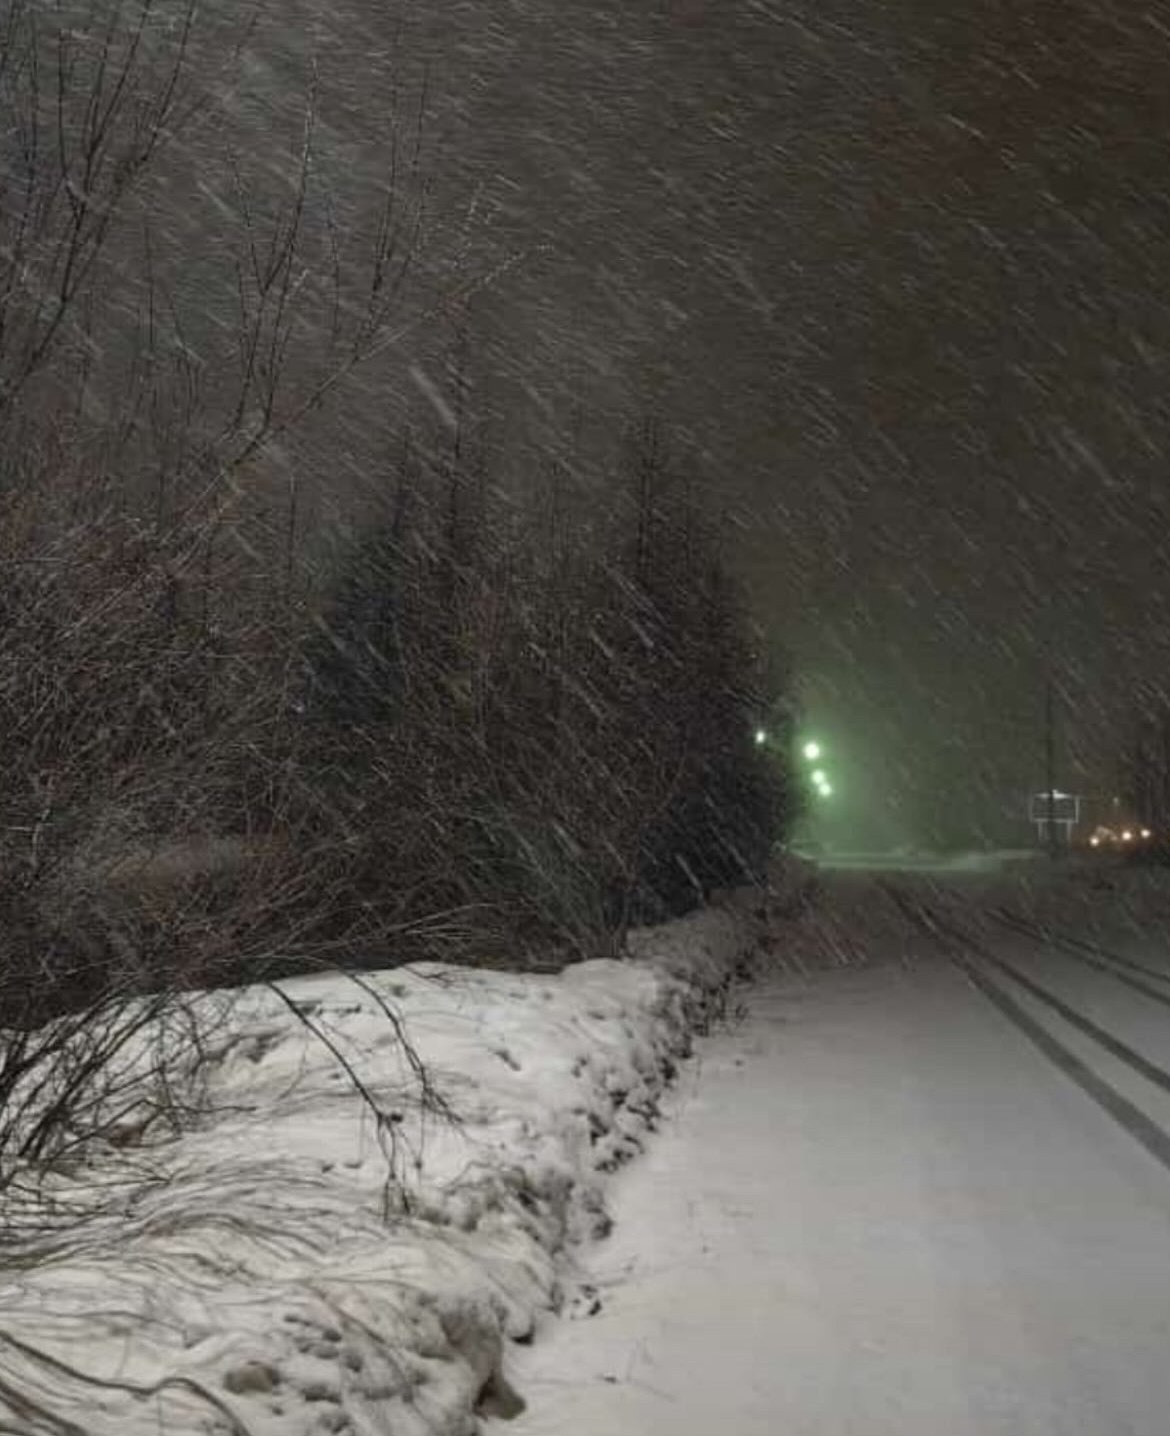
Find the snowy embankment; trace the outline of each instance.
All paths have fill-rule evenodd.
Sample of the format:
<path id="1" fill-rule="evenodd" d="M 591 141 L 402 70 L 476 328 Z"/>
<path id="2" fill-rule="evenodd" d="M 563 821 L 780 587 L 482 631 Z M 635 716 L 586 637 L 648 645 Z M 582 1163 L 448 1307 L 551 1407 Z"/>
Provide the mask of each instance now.
<path id="1" fill-rule="evenodd" d="M 473 1433 L 483 1413 L 509 1414 L 518 1404 L 507 1382 L 506 1345 L 530 1338 L 539 1312 L 560 1306 L 557 1254 L 567 1243 L 606 1231 L 605 1175 L 638 1150 L 656 1123 L 658 1097 L 745 962 L 761 947 L 766 919 L 757 893 L 633 937 L 627 961 L 592 961 L 551 976 L 425 966 L 351 978 L 332 973 L 201 1000 L 218 1004 L 214 1035 L 205 1043 L 201 1118 L 165 1141 L 141 1135 L 140 1114 L 129 1111 L 120 1141 L 53 1179 L 59 1202 L 111 1193 L 85 1216 L 6 1259 L 0 1294 L 0 1429 L 93 1436 L 235 1431 L 250 1436 L 307 1436 L 311 1433 Z M 431 1100 L 410 1057 L 412 1050 L 425 1066 Z M 116 1200 L 125 1181 L 133 1200 Z"/>

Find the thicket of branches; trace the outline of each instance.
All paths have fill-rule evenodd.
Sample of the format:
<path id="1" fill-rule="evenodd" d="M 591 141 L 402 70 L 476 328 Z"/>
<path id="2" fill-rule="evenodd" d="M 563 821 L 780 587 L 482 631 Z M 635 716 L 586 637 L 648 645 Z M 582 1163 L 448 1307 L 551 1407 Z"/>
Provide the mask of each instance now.
<path id="1" fill-rule="evenodd" d="M 609 519 L 549 522 L 489 503 L 494 486 L 451 470 L 430 482 L 430 503 L 412 503 L 410 475 L 393 510 L 354 546 L 322 611 L 308 655 L 304 761 L 315 797 L 324 793 L 350 841 L 335 848 L 373 920 L 488 960 L 528 951 L 595 954 L 628 924 L 682 912 L 717 888 L 759 876 L 791 810 L 784 769 L 754 744 L 755 725 L 768 704 L 742 606 L 721 560 L 715 533 L 658 452 L 645 443 L 603 496 Z"/>
<path id="2" fill-rule="evenodd" d="M 223 127 L 202 79 L 248 42 L 246 30 L 205 33 L 191 4 L 0 1 L 0 1030 L 0 1157 L 72 1148 L 93 1112 L 116 1110 L 123 1048 L 146 1028 L 180 1020 L 191 988 L 267 980 L 334 961 L 569 959 L 604 951 L 627 924 L 681 911 L 717 887 L 759 874 L 790 809 L 784 774 L 753 747 L 752 728 L 767 699 L 717 537 L 650 433 L 600 492 L 524 502 L 517 482 L 465 454 L 399 463 L 388 505 L 307 597 L 288 582 L 302 545 L 296 476 L 276 504 L 257 490 L 265 456 L 401 335 L 401 295 L 424 234 L 420 139 L 384 133 L 387 181 L 377 194 L 347 196 L 345 241 L 317 168 L 317 98 L 310 94 L 279 183 L 248 173 L 226 142 L 214 248 L 229 259 L 232 321 L 220 352 L 199 354 L 192 338 L 205 296 L 183 297 L 152 215 L 160 166 L 191 126 Z M 49 1133 L 13 1114 L 6 1092 L 60 1091 Z M 471 273 L 448 296 L 457 303 L 481 281 Z"/>

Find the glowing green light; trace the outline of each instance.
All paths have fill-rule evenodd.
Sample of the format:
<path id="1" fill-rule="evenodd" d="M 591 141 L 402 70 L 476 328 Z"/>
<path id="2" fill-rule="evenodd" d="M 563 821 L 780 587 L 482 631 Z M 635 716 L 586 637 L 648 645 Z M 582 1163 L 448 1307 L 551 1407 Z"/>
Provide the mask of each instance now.
<path id="1" fill-rule="evenodd" d="M 761 746 L 767 741 L 767 734 L 765 730 L 761 728 L 756 730 L 755 735 L 755 742 L 757 746 Z"/>
<path id="2" fill-rule="evenodd" d="M 823 769 L 816 769 L 811 776 L 813 781 L 818 787 L 822 787 L 828 784 L 828 777 L 826 773 Z"/>
<path id="3" fill-rule="evenodd" d="M 822 756 L 822 747 L 816 740 L 810 740 L 803 745 L 803 756 L 810 761 L 815 761 Z"/>

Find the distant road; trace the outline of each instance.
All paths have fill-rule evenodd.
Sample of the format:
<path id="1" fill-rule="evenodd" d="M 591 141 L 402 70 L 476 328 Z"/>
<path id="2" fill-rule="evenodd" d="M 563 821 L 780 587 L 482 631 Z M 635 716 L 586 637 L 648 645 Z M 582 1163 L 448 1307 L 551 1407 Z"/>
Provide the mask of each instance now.
<path id="1" fill-rule="evenodd" d="M 1024 863 L 1046 860 L 1046 855 L 1033 848 L 1020 849 L 973 850 L 944 853 L 908 849 L 841 851 L 796 849 L 797 854 L 828 870 L 870 871 L 874 872 L 965 871 L 992 872 Z"/>

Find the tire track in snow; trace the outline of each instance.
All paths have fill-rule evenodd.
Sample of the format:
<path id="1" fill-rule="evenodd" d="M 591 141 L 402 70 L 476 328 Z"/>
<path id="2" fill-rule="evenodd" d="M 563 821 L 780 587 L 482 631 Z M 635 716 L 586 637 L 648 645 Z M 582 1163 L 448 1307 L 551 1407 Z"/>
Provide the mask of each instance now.
<path id="1" fill-rule="evenodd" d="M 1124 957 L 1094 943 L 1044 927 L 1001 907 L 993 913 L 997 921 L 1017 934 L 1033 938 L 1059 954 L 1108 974 L 1117 981 L 1170 1009 L 1170 992 L 1153 987 L 1141 978 L 1128 975 L 1132 972 L 1144 974 L 1170 986 L 1170 975 Z"/>
<path id="2" fill-rule="evenodd" d="M 1170 1134 L 1025 1009 L 1007 987 L 991 978 L 979 962 L 991 963 L 1099 1045 L 1159 1089 L 1170 1093 L 1170 1073 L 1147 1058 L 991 953 L 970 934 L 888 882 L 879 882 L 879 886 L 911 923 L 941 940 L 945 955 L 992 1005 L 1033 1043 L 1036 1048 L 1081 1089 L 1170 1173 Z"/>
<path id="3" fill-rule="evenodd" d="M 1143 1147 L 1170 1173 L 1170 1134 L 1056 1038 L 1004 989 L 992 981 L 973 963 L 959 954 L 950 954 L 951 958 L 980 992 L 1009 1020 L 1030 1039 L 1037 1049 L 1078 1086 Z"/>
<path id="4" fill-rule="evenodd" d="M 1012 964 L 989 952 L 972 946 L 982 960 L 991 964 L 1059 1015 L 1072 1026 L 1091 1038 L 1107 1051 L 1161 1090 L 1170 1093 L 1170 1072 L 1144 1056 L 1134 1048 L 1074 1008 L 1048 989 L 1028 977 Z"/>

